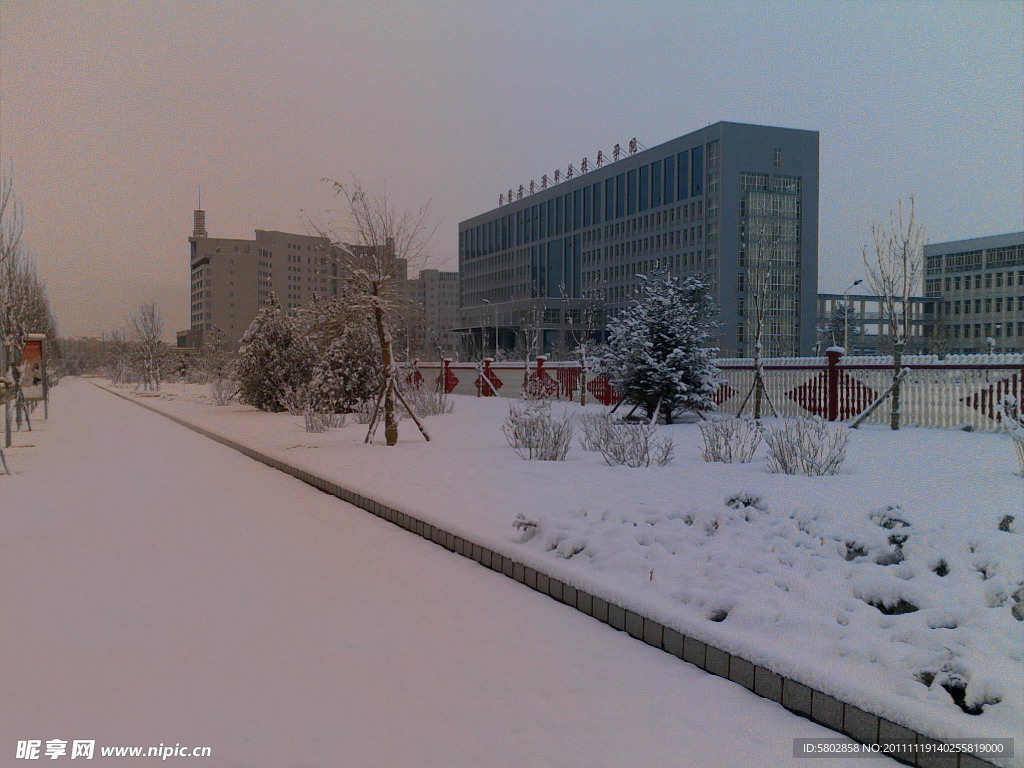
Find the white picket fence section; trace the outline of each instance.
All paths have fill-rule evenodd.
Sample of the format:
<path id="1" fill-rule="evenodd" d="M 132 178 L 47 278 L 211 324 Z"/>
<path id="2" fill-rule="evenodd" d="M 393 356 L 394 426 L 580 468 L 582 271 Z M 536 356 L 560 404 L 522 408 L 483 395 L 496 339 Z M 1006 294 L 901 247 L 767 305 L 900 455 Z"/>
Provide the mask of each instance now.
<path id="1" fill-rule="evenodd" d="M 933 355 L 903 356 L 903 367 L 908 370 L 901 384 L 901 421 L 904 426 L 975 429 L 981 431 L 1001 430 L 1000 405 L 1008 395 L 1024 410 L 1024 354 L 1007 355 L 954 355 L 941 359 Z M 887 356 L 843 356 L 831 351 L 826 357 L 776 358 L 764 360 L 765 382 L 768 397 L 781 417 L 816 415 L 848 422 L 863 412 L 892 382 L 892 358 Z M 752 385 L 755 372 L 752 358 L 729 358 L 716 361 L 723 381 L 715 398 L 721 413 L 736 414 Z M 557 397 L 578 399 L 579 363 L 542 361 L 543 372 L 558 384 Z M 517 397 L 521 392 L 525 365 L 522 361 L 489 362 L 489 369 L 500 380 L 499 397 Z M 448 390 L 464 394 L 477 394 L 478 363 L 448 363 L 449 374 L 458 381 Z M 415 362 L 414 367 L 431 383 L 443 378 L 444 362 Z M 887 400 L 867 418 L 867 423 L 888 424 L 889 404 Z M 603 390 L 594 391 L 594 386 L 607 386 L 607 381 L 591 372 L 588 377 L 588 399 L 593 402 Z M 609 386 L 606 402 L 616 402 L 618 395 Z M 537 374 L 537 361 L 529 363 L 529 376 Z M 752 402 L 747 403 L 744 413 L 752 412 Z M 771 413 L 767 403 L 763 404 L 763 412 Z"/>

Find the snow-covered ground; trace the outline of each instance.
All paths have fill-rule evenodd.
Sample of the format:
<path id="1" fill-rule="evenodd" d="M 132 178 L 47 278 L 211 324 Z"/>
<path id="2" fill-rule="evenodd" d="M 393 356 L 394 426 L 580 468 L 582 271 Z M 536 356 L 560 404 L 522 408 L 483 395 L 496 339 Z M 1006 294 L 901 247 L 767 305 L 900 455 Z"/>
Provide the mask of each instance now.
<path id="1" fill-rule="evenodd" d="M 864 428 L 852 434 L 847 462 L 837 477 L 809 478 L 768 473 L 762 447 L 753 464 L 707 464 L 700 458 L 700 435 L 696 424 L 667 427 L 676 444 L 676 458 L 665 468 L 607 467 L 600 455 L 574 447 L 565 463 L 525 462 L 515 457 L 499 429 L 509 402 L 456 396 L 456 413 L 427 420 L 434 440 L 425 444 L 411 423 L 403 420 L 399 446 L 363 445 L 365 427 L 354 425 L 319 435 L 304 433 L 300 419 L 239 406 L 213 407 L 199 385 L 171 385 L 153 404 L 441 526 L 696 637 L 937 738 L 1024 736 L 1024 624 L 1012 616 L 1013 596 L 1024 584 L 1024 489 L 1006 436 L 942 430 Z M 730 508 L 725 501 L 742 492 L 762 498 L 758 506 Z M 539 524 L 531 539 L 511 525 L 519 513 Z M 1017 517 L 1010 532 L 997 529 L 1006 514 Z"/>
<path id="2" fill-rule="evenodd" d="M 807 765 L 792 756 L 792 738 L 836 735 L 726 681 L 707 675 L 555 602 L 86 383 L 72 378 L 54 389 L 51 420 L 35 436 L 36 447 L 12 452 L 13 477 L 0 477 L 0 752 L 10 766 L 18 739 L 96 740 L 97 746 L 179 744 L 211 746 L 212 760 L 168 759 L 166 765 L 261 766 L 700 766 Z M 281 450 L 289 455 L 323 453 L 285 418 L 268 420 L 290 435 Z M 223 408 L 217 415 L 254 428 L 268 417 Z M 881 757 L 864 765 L 895 765 Z"/>

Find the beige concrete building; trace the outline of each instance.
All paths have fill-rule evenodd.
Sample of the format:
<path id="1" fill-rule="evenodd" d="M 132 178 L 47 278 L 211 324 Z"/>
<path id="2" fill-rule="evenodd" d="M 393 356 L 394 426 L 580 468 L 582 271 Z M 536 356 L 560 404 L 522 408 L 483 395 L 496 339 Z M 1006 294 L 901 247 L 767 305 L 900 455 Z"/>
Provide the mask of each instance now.
<path id="1" fill-rule="evenodd" d="M 406 331 L 409 343 L 409 354 L 413 357 L 430 360 L 454 354 L 460 340 L 453 330 L 458 326 L 459 312 L 459 291 L 458 272 L 440 271 L 436 269 L 422 269 L 416 278 L 407 281 L 407 291 L 413 307 Z"/>
<path id="2" fill-rule="evenodd" d="M 231 340 L 238 341 L 273 292 L 285 309 L 296 309 L 307 303 L 315 293 L 321 296 L 336 296 L 336 268 L 325 251 L 326 240 L 317 237 L 274 231 L 256 230 L 254 239 L 209 238 L 205 225 L 205 211 L 197 210 L 194 214 L 194 230 L 190 238 L 191 300 L 191 331 L 208 332 L 215 326 L 221 328 Z"/>
<path id="3" fill-rule="evenodd" d="M 924 289 L 926 297 L 934 299 L 939 309 L 939 331 L 951 353 L 1008 353 L 1024 351 L 1024 231 L 927 245 L 924 249 L 925 263 Z"/>
<path id="4" fill-rule="evenodd" d="M 337 264 L 330 254 L 330 241 L 320 237 L 268 230 L 255 230 L 254 239 L 210 238 L 206 229 L 205 210 L 195 210 L 194 229 L 190 237 L 191 301 L 191 329 L 179 332 L 179 344 L 185 347 L 197 347 L 203 334 L 218 326 L 233 341 L 239 341 L 262 306 L 268 303 L 272 293 L 286 310 L 294 311 L 308 304 L 315 297 L 336 298 L 339 291 Z M 413 338 L 427 343 L 422 349 L 426 356 L 436 354 L 435 335 L 446 350 L 453 347 L 451 331 L 458 313 L 458 274 L 426 270 L 415 280 L 408 280 L 406 260 L 398 260 L 397 277 L 415 303 L 406 327 L 395 330 L 410 337 L 408 343 L 400 345 L 401 351 L 411 350 Z M 347 246 L 358 253 L 358 246 Z"/>

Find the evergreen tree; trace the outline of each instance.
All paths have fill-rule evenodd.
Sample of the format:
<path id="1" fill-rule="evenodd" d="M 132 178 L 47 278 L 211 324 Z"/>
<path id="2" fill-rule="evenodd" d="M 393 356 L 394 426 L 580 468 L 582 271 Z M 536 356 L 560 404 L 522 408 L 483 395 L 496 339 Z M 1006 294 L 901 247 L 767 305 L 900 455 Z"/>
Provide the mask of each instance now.
<path id="1" fill-rule="evenodd" d="M 844 346 L 847 333 L 852 347 L 852 342 L 861 335 L 862 331 L 860 319 L 855 309 L 851 306 L 838 301 L 834 306 L 824 326 L 818 327 L 819 344 L 822 349 L 839 346 Z"/>
<path id="2" fill-rule="evenodd" d="M 653 418 L 657 408 L 668 424 L 681 409 L 712 410 L 715 406 L 712 396 L 717 386 L 717 370 L 712 363 L 718 351 L 714 346 L 717 308 L 711 295 L 709 282 L 703 277 L 690 277 L 681 282 L 675 276 L 651 277 L 639 275 L 640 292 L 633 302 L 608 324 L 608 345 L 602 360 L 602 368 L 627 401 L 645 408 L 648 418 Z"/>
<path id="3" fill-rule="evenodd" d="M 364 322 L 347 325 L 340 336 L 333 341 L 314 369 L 311 386 L 312 394 L 321 410 L 332 413 L 344 413 L 352 411 L 358 404 L 377 396 L 383 383 L 375 353 L 377 341 L 372 327 Z"/>
<path id="4" fill-rule="evenodd" d="M 288 392 L 298 390 L 307 385 L 311 377 L 316 355 L 314 346 L 295 320 L 284 313 L 280 304 L 272 294 L 268 305 L 262 307 L 243 336 L 237 371 L 240 401 L 263 410 L 277 412 L 285 409 L 280 398 Z"/>

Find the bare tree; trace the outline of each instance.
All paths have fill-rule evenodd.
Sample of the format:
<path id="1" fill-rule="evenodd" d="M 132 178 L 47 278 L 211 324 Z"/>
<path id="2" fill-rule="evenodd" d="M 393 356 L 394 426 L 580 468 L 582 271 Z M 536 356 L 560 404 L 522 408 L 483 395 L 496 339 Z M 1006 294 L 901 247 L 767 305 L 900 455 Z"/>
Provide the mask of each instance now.
<path id="1" fill-rule="evenodd" d="M 47 349 L 51 360 L 59 356 L 59 347 L 56 343 L 57 326 L 44 284 L 36 272 L 35 260 L 22 241 L 23 227 L 23 212 L 14 190 L 12 168 L 0 168 L 0 377 L 8 374 L 14 385 L 14 391 L 4 404 L 4 446 L 11 446 L 11 405 L 13 400 L 19 409 L 25 406 L 20 390 L 20 372 L 18 368 L 22 348 L 29 333 L 45 333 Z M 19 423 L 23 411 L 18 409 Z"/>
<path id="2" fill-rule="evenodd" d="M 525 390 L 529 385 L 529 366 L 531 358 L 536 356 L 540 349 L 545 314 L 547 309 L 547 304 L 536 281 L 531 284 L 533 296 L 529 297 L 529 308 L 520 312 L 520 326 L 523 339 L 524 372 L 522 385 Z M 515 300 L 513 296 L 513 304 Z"/>
<path id="3" fill-rule="evenodd" d="M 922 227 L 916 219 L 914 197 L 910 195 L 908 207 L 904 208 L 903 201 L 899 201 L 897 211 L 891 211 L 888 225 L 877 221 L 871 228 L 873 245 L 863 245 L 862 254 L 868 282 L 873 292 L 880 297 L 880 303 L 893 343 L 893 380 L 886 394 L 891 394 L 890 428 L 897 431 L 900 427 L 900 407 L 902 358 L 909 334 L 910 297 L 920 278 L 923 266 L 923 250 L 925 235 Z"/>
<path id="4" fill-rule="evenodd" d="M 573 354 L 580 360 L 580 405 L 586 405 L 586 396 L 587 374 L 593 361 L 598 355 L 594 354 L 595 341 L 594 336 L 603 321 L 605 305 L 606 289 L 604 283 L 584 292 L 584 302 L 581 308 L 575 309 L 571 306 L 564 281 L 559 284 L 566 320 L 569 327 L 569 334 L 573 344 Z"/>
<path id="5" fill-rule="evenodd" d="M 357 181 L 347 184 L 325 179 L 346 204 L 344 221 L 314 227 L 329 243 L 330 256 L 337 263 L 337 280 L 344 284 L 350 307 L 371 315 L 379 343 L 379 366 L 383 383 L 365 439 L 371 441 L 382 412 L 387 445 L 394 446 L 398 439 L 398 420 L 395 403 L 396 397 L 402 402 L 426 439 L 429 435 L 403 397 L 397 385 L 398 371 L 395 356 L 393 327 L 404 316 L 409 300 L 403 284 L 409 265 L 422 263 L 426 247 L 434 230 L 428 230 L 429 204 L 414 212 L 398 211 L 387 194 L 376 196 L 368 193 Z"/>
<path id="6" fill-rule="evenodd" d="M 754 368 L 754 379 L 738 410 L 737 416 L 741 416 L 749 400 L 753 395 L 753 418 L 760 419 L 762 411 L 762 399 L 767 399 L 773 415 L 778 415 L 765 386 L 763 367 L 765 322 L 772 308 L 772 302 L 770 298 L 774 264 L 781 241 L 779 233 L 772 230 L 766 224 L 747 241 L 748 261 L 745 277 L 747 292 L 747 329 L 753 332 Z"/>
<path id="7" fill-rule="evenodd" d="M 161 339 L 164 326 L 164 321 L 158 308 L 153 301 L 140 306 L 129 319 L 129 330 L 135 346 L 135 353 L 139 368 L 139 385 L 144 389 L 160 390 L 161 376 L 160 365 L 163 352 L 163 343 Z"/>
<path id="8" fill-rule="evenodd" d="M 21 206 L 14 192 L 13 183 L 13 172 L 10 166 L 4 169 L 0 169 L 0 266 L 18 252 L 23 230 L 23 216 Z"/>

